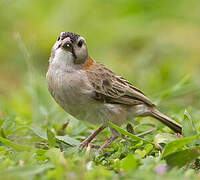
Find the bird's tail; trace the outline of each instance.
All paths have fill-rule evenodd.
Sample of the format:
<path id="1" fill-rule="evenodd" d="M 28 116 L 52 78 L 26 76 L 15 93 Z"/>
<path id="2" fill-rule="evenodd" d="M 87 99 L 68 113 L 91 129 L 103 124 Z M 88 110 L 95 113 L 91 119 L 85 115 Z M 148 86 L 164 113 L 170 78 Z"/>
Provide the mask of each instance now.
<path id="1" fill-rule="evenodd" d="M 182 131 L 182 126 L 175 121 L 170 118 L 159 111 L 155 108 L 152 108 L 151 111 L 151 116 L 157 119 L 161 122 L 166 125 L 171 129 L 177 133 L 180 133 L 181 135 Z"/>

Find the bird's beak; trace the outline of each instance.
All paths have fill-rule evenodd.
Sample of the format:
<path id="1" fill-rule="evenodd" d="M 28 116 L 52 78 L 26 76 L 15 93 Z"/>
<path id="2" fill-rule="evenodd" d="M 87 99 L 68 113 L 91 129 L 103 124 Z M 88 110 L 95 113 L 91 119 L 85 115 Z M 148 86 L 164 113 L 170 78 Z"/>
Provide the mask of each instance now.
<path id="1" fill-rule="evenodd" d="M 66 49 L 70 48 L 72 43 L 70 37 L 66 37 L 66 38 L 62 40 L 61 47 L 65 49 Z"/>

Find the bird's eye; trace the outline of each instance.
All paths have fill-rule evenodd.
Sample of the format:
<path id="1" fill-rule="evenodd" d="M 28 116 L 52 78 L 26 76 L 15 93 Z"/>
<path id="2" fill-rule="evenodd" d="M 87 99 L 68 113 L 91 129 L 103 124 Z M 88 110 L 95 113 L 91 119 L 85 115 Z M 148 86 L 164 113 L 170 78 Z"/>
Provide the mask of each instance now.
<path id="1" fill-rule="evenodd" d="M 83 40 L 79 40 L 78 45 L 77 43 L 78 47 L 82 47 L 83 43 Z"/>

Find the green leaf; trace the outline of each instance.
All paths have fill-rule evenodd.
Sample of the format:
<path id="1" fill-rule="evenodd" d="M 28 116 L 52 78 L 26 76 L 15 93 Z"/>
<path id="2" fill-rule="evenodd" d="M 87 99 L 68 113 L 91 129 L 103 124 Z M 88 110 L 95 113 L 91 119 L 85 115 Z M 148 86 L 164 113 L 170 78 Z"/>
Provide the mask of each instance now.
<path id="1" fill-rule="evenodd" d="M 31 127 L 30 130 L 36 135 L 43 139 L 47 140 L 47 136 L 45 132 L 46 131 L 41 131 L 40 129 L 33 127 Z"/>
<path id="2" fill-rule="evenodd" d="M 199 147 L 197 148 L 193 148 L 180 151 L 176 152 L 165 157 L 165 159 L 167 163 L 170 167 L 174 167 L 176 166 L 180 168 L 189 163 L 195 159 L 199 156 L 200 156 L 200 151 Z"/>
<path id="3" fill-rule="evenodd" d="M 57 139 L 72 146 L 79 146 L 80 144 L 81 143 L 77 140 L 68 136 L 69 135 L 64 135 L 66 136 L 56 136 L 56 140 Z"/>
<path id="4" fill-rule="evenodd" d="M 184 115 L 184 120 L 182 124 L 183 124 L 183 135 L 187 137 L 192 136 L 197 134 L 197 129 L 196 129 L 194 120 L 192 119 L 190 115 L 187 111 L 188 110 L 185 110 Z"/>
<path id="5" fill-rule="evenodd" d="M 0 138 L 0 142 L 2 142 L 2 143 L 16 151 L 30 151 L 30 150 L 34 148 L 29 146 L 18 144 L 17 144 L 5 138 L 1 137 Z"/>
<path id="6" fill-rule="evenodd" d="M 56 139 L 63 142 L 68 144 L 72 146 L 79 146 L 80 144 L 81 143 L 77 140 L 73 138 L 68 136 L 69 135 L 64 135 L 66 136 L 55 136 Z M 32 128 L 31 129 L 36 135 L 45 140 L 46 140 L 48 139 L 46 133 L 45 133 L 42 131 L 38 129 Z"/>
<path id="7" fill-rule="evenodd" d="M 48 164 L 34 165 L 36 166 L 31 165 L 15 167 L 4 170 L 1 171 L 0 174 L 1 177 L 5 177 L 7 179 L 13 178 L 16 179 L 24 178 L 26 179 L 30 179 L 30 176 L 32 176 L 40 173 L 48 169 L 53 168 L 55 167 L 51 164 L 47 163 Z"/>
<path id="8" fill-rule="evenodd" d="M 65 157 L 70 156 L 70 157 L 74 154 L 80 152 L 80 148 L 78 147 L 68 147 L 66 151 L 65 150 L 64 155 Z"/>
<path id="9" fill-rule="evenodd" d="M 126 131 L 114 124 L 110 122 L 109 121 L 110 126 L 117 130 L 118 132 L 124 135 L 126 135 L 132 139 L 132 140 L 137 141 L 141 141 L 141 140 L 147 143 L 153 144 L 153 143 L 145 139 L 132 134 Z"/>
<path id="10" fill-rule="evenodd" d="M 23 126 L 19 126 L 21 127 L 14 129 L 16 130 L 11 133 L 14 133 L 19 132 L 23 130 L 27 130 L 26 129 L 31 131 L 36 135 L 41 138 L 45 140 L 47 140 L 47 136 L 45 132 L 46 131 L 43 131 L 35 127 Z"/>
<path id="11" fill-rule="evenodd" d="M 162 154 L 162 158 L 164 158 L 170 154 L 174 153 L 175 152 L 180 149 L 186 145 L 190 144 L 193 141 L 197 139 L 200 135 L 199 133 L 198 135 L 192 136 L 194 137 L 189 137 L 181 138 L 177 140 L 171 142 L 167 144 L 166 145 Z"/>
<path id="12" fill-rule="evenodd" d="M 14 120 L 10 118 L 6 118 L 3 123 L 1 127 L 1 133 L 7 137 L 8 136 L 13 133 L 13 132 L 15 129 L 16 125 L 14 121 L 12 121 Z"/>
<path id="13" fill-rule="evenodd" d="M 148 144 L 144 147 L 144 151 L 146 152 L 146 155 L 150 153 L 150 152 L 153 148 L 154 146 L 152 144 Z"/>
<path id="14" fill-rule="evenodd" d="M 134 154 L 129 154 L 128 156 L 124 158 L 121 164 L 122 169 L 126 171 L 128 171 L 132 169 L 136 169 L 138 165 L 138 160 L 132 155 Z"/>
<path id="15" fill-rule="evenodd" d="M 51 161 L 56 167 L 57 168 L 59 167 L 57 166 L 61 166 L 65 165 L 64 166 L 66 165 L 66 161 L 63 154 L 65 154 L 59 150 L 61 149 L 55 148 L 51 148 L 51 149 L 47 151 L 46 156 L 50 159 L 50 163 Z"/>
<path id="16" fill-rule="evenodd" d="M 165 146 L 166 144 L 175 140 L 179 139 L 178 137 L 172 134 L 166 133 L 161 133 L 157 134 L 154 138 L 154 143 L 157 148 L 162 150 Z"/>
<path id="17" fill-rule="evenodd" d="M 50 129 L 47 129 L 47 139 L 49 140 L 47 140 L 50 147 L 55 147 L 56 143 L 56 139 L 55 136 Z"/>

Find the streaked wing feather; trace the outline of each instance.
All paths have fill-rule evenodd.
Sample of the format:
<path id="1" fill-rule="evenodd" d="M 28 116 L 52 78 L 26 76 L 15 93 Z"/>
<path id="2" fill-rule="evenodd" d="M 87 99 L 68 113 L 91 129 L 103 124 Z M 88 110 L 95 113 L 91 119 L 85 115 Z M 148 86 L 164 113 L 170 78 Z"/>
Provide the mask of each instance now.
<path id="1" fill-rule="evenodd" d="M 143 104 L 144 103 L 149 105 L 153 105 L 151 101 L 138 89 L 134 87 L 134 86 L 124 79 L 122 77 L 118 76 L 101 64 L 98 63 L 91 68 L 86 70 L 88 78 L 88 79 L 93 87 L 95 92 L 97 96 L 98 94 L 98 99 L 97 97 L 94 99 L 102 100 L 109 103 L 117 103 L 129 105 Z"/>

